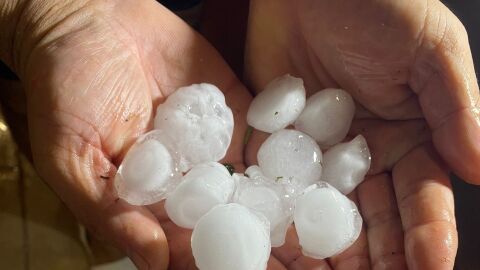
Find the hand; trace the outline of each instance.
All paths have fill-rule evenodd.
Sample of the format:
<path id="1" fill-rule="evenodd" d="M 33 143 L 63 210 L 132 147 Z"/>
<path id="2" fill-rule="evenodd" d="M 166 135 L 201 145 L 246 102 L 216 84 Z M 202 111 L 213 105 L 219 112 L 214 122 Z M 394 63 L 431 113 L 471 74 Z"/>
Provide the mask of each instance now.
<path id="1" fill-rule="evenodd" d="M 328 269 L 453 269 L 457 245 L 457 236 L 454 212 L 454 203 L 447 169 L 452 169 L 466 180 L 478 184 L 480 176 L 476 166 L 480 161 L 480 150 L 477 142 L 480 132 L 477 102 L 479 97 L 478 88 L 465 29 L 455 16 L 438 1 L 353 0 L 348 1 L 284 0 L 252 0 L 247 39 L 245 72 L 252 89 L 260 90 L 274 77 L 287 73 L 303 78 L 309 94 L 328 87 L 340 87 L 350 92 L 357 102 L 357 113 L 350 134 L 364 134 L 372 151 L 372 167 L 366 180 L 349 196 L 357 202 L 365 222 L 362 234 L 353 246 L 341 254 L 324 261 L 315 261 L 302 256 L 293 233 L 288 235 L 291 239 L 287 245 L 273 250 L 273 255 L 289 269 L 312 269 L 314 265 Z M 246 152 L 247 164 L 255 163 L 256 152 L 265 134 L 255 133 Z M 447 165 L 440 161 L 438 152 Z"/>
<path id="2" fill-rule="evenodd" d="M 210 82 L 224 90 L 227 102 L 235 114 L 235 129 L 232 145 L 225 160 L 240 169 L 243 164 L 243 138 L 246 127 L 245 116 L 251 97 L 218 54 L 208 43 L 178 18 L 154 1 L 123 0 L 119 1 L 57 1 L 55 6 L 48 8 L 50 1 L 27 1 L 22 18 L 15 32 L 23 33 L 23 37 L 15 39 L 16 49 L 8 62 L 19 74 L 26 89 L 30 135 L 34 160 L 39 173 L 83 223 L 97 236 L 112 241 L 130 256 L 140 269 L 191 269 L 195 266 L 190 248 L 190 231 L 180 229 L 168 220 L 161 205 L 146 207 L 132 206 L 117 198 L 113 183 L 115 172 L 125 153 L 138 136 L 152 128 L 152 120 L 156 105 L 178 87 L 201 82 Z"/>

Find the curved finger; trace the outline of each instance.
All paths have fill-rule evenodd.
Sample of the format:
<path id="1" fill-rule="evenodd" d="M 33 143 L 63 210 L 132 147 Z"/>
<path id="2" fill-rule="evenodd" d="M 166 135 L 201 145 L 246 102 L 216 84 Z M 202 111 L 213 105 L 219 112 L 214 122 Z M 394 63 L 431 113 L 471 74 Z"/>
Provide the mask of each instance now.
<path id="1" fill-rule="evenodd" d="M 393 181 L 403 227 L 405 234 L 405 256 L 409 269 L 436 270 L 453 269 L 458 244 L 454 210 L 454 204 L 453 195 L 448 174 L 433 148 L 429 145 L 424 145 L 415 149 L 404 157 L 393 169 Z"/>
<path id="2" fill-rule="evenodd" d="M 366 228 L 369 246 L 369 253 L 372 266 L 372 269 L 406 269 L 406 264 L 404 252 L 403 235 L 404 235 L 391 178 L 387 173 L 368 177 L 357 189 L 357 193 L 359 198 L 361 212 L 363 217 Z"/>
<path id="3" fill-rule="evenodd" d="M 467 35 L 465 28 L 455 15 L 439 1 L 428 1 L 429 8 L 425 21 L 420 45 L 417 51 L 409 82 L 413 89 L 417 94 L 424 114 L 433 131 L 433 141 L 440 154 L 456 172 L 466 180 L 475 183 L 480 183 L 480 174 L 476 168 L 476 164 L 480 163 L 480 147 L 478 143 L 480 137 L 479 102 L 480 95 Z"/>

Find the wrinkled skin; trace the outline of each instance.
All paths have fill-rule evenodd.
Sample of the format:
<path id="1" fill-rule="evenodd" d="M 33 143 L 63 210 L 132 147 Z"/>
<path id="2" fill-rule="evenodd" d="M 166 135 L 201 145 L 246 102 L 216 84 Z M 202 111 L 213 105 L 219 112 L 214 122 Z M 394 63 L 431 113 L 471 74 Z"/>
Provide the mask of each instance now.
<path id="1" fill-rule="evenodd" d="M 437 156 L 435 148 L 454 170 L 469 181 L 476 182 L 475 165 L 479 160 L 475 139 L 479 135 L 475 107 L 478 89 L 464 29 L 440 3 L 416 0 L 404 5 L 398 1 L 280 1 L 266 0 L 252 2 L 245 68 L 251 88 L 258 91 L 272 78 L 287 72 L 303 77 L 309 90 L 314 91 L 330 86 L 340 86 L 348 90 L 361 105 L 351 133 L 365 134 L 373 153 L 371 176 L 350 196 L 359 203 L 365 222 L 364 231 L 355 245 L 342 254 L 326 261 L 314 260 L 301 256 L 292 230 L 284 247 L 273 250 L 268 269 L 352 269 L 373 267 L 377 269 L 404 269 L 406 264 L 412 269 L 452 269 L 457 244 L 452 195 L 446 168 Z M 112 241 L 129 255 L 140 269 L 186 269 L 195 269 L 190 249 L 190 232 L 178 228 L 168 220 L 161 204 L 148 207 L 135 207 L 117 199 L 112 183 L 115 171 L 126 151 L 138 136 L 152 127 L 153 108 L 178 87 L 199 82 L 212 82 L 225 91 L 228 105 L 233 109 L 236 123 L 233 142 L 225 161 L 236 165 L 241 171 L 243 162 L 243 137 L 246 128 L 245 115 L 251 97 L 221 58 L 208 43 L 168 11 L 152 1 L 79 1 L 64 10 L 30 8 L 39 22 L 36 26 L 19 24 L 20 33 L 27 28 L 35 38 L 24 40 L 10 64 L 21 77 L 27 92 L 29 128 L 35 165 L 40 174 L 77 216 L 95 235 Z M 252 164 L 262 134 L 255 134 L 247 148 L 246 161 Z M 429 142 L 431 137 L 424 116 L 433 132 L 434 149 Z"/>
<path id="2" fill-rule="evenodd" d="M 61 22 L 48 29 L 42 29 L 42 38 L 33 43 L 28 53 L 19 55 L 22 60 L 16 68 L 26 86 L 30 135 L 34 161 L 39 173 L 75 214 L 96 236 L 113 242 L 130 256 L 140 269 L 166 269 L 169 262 L 171 269 L 186 269 L 195 267 L 190 249 L 190 232 L 174 226 L 167 218 L 162 205 L 147 207 L 132 206 L 117 197 L 113 184 L 115 172 L 127 150 L 137 137 L 152 128 L 154 108 L 178 87 L 203 82 L 213 83 L 225 92 L 227 103 L 235 114 L 235 129 L 232 144 L 225 160 L 241 170 L 243 162 L 243 138 L 246 128 L 245 116 L 251 96 L 215 50 L 201 37 L 172 13 L 154 1 L 102 1 L 85 2 L 84 6 L 68 8 L 76 11 L 66 15 Z M 44 21 L 57 19 L 50 13 Z"/>
<path id="3" fill-rule="evenodd" d="M 357 102 L 357 112 L 349 136 L 361 134 L 365 135 L 372 152 L 372 166 L 368 177 L 349 197 L 356 201 L 364 218 L 363 232 L 355 244 L 343 253 L 323 261 L 309 259 L 301 255 L 295 234 L 290 234 L 290 244 L 273 250 L 273 255 L 288 269 L 374 269 L 452 269 L 457 248 L 457 235 L 454 212 L 454 202 L 448 175 L 449 167 L 469 182 L 479 183 L 479 175 L 475 168 L 480 160 L 478 141 L 480 134 L 477 111 L 478 89 L 465 29 L 453 14 L 438 1 L 339 0 L 333 1 L 302 0 L 298 1 L 254 0 L 251 4 L 245 68 L 249 85 L 258 92 L 274 77 L 287 73 L 304 78 L 308 94 L 329 87 L 339 87 L 348 90 Z M 257 131 L 250 142 L 246 155 L 247 164 L 255 164 L 257 148 L 267 135 Z"/>

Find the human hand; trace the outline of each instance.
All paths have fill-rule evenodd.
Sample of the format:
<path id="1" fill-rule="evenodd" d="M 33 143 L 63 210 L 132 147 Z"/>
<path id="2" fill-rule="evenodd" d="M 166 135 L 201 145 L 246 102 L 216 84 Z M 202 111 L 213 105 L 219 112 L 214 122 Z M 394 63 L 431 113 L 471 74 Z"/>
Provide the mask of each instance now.
<path id="1" fill-rule="evenodd" d="M 476 142 L 480 135 L 477 101 L 479 96 L 472 59 L 465 30 L 456 17 L 438 1 L 322 1 L 306 0 L 296 1 L 252 0 L 247 38 L 245 73 L 253 90 L 261 90 L 272 78 L 288 73 L 303 78 L 309 94 L 328 87 L 339 87 L 348 90 L 357 102 L 357 113 L 349 135 L 364 134 L 372 152 L 372 167 L 366 180 L 349 196 L 357 202 L 365 221 L 364 230 L 356 243 L 342 254 L 324 261 L 315 261 L 302 256 L 293 233 L 289 233 L 290 243 L 271 252 L 289 269 L 312 269 L 313 265 L 331 269 L 452 269 L 457 247 L 457 236 L 454 212 L 454 203 L 448 173 L 449 167 L 469 182 L 480 183 L 476 165 L 480 160 L 480 151 Z M 256 151 L 266 135 L 258 132 L 252 137 L 246 153 L 247 164 L 256 163 Z M 447 164 L 442 163 L 437 152 Z"/>
<path id="2" fill-rule="evenodd" d="M 243 164 L 243 138 L 246 127 L 245 114 L 251 97 L 219 55 L 207 42 L 173 14 L 154 1 L 44 1 L 23 1 L 23 14 L 8 44 L 15 44 L 11 55 L 2 56 L 19 75 L 26 89 L 30 137 L 34 161 L 39 174 L 61 198 L 87 228 L 97 236 L 113 242 L 131 257 L 139 269 L 191 269 L 195 267 L 190 248 L 190 231 L 180 229 L 167 219 L 162 204 L 149 207 L 132 206 L 117 197 L 113 184 L 116 169 L 129 147 L 137 137 L 152 128 L 153 108 L 178 87 L 201 82 L 213 83 L 223 90 L 228 104 L 234 113 L 235 127 L 232 146 L 224 160 L 240 169 Z"/>

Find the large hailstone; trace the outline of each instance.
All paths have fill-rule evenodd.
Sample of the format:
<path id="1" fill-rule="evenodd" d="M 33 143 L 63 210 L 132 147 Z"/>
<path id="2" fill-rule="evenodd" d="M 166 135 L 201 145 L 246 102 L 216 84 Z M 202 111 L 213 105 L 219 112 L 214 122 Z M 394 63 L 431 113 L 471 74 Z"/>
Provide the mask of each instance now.
<path id="1" fill-rule="evenodd" d="M 271 248 L 270 243 L 268 222 L 263 216 L 255 214 L 247 208 L 238 204 L 233 203 L 229 204 L 216 206 L 200 219 L 193 230 L 191 241 L 193 255 L 195 259 L 196 266 L 201 270 L 257 270 L 266 269 L 267 262 L 269 257 Z"/>
<path id="2" fill-rule="evenodd" d="M 312 184 L 320 180 L 322 169 L 322 152 L 314 140 L 307 135 L 299 131 L 293 130 L 281 130 L 271 134 L 261 146 L 257 154 L 258 164 L 265 175 L 275 180 L 288 181 L 300 191 Z"/>
<path id="3" fill-rule="evenodd" d="M 323 170 L 321 180 L 327 182 L 344 194 L 347 194 L 351 192 L 363 181 L 366 174 L 370 167 L 371 161 L 371 155 L 366 140 L 362 135 L 357 135 L 352 141 L 335 145 L 323 154 Z"/>
<path id="4" fill-rule="evenodd" d="M 306 189 L 303 194 L 297 197 L 294 213 L 294 221 L 299 241 L 303 254 L 310 257 L 318 259 L 322 259 L 339 254 L 353 244 L 359 236 L 362 226 L 362 219 L 355 204 L 344 195 L 334 188 L 325 182 L 321 182 Z"/>
<path id="5" fill-rule="evenodd" d="M 249 125 L 259 130 L 266 132 L 271 133 L 284 128 L 293 123 L 301 113 L 305 105 L 306 99 L 306 94 L 302 79 L 288 75 L 288 74 L 277 78 L 270 82 L 263 91 L 258 94 L 251 103 L 247 115 L 247 121 Z"/>
<path id="6" fill-rule="evenodd" d="M 211 161 L 218 161 L 224 157 L 231 141 L 233 131 L 234 123 L 233 115 L 231 109 L 226 105 L 223 93 L 216 86 L 206 83 L 202 83 L 180 88 L 168 97 L 166 101 L 158 106 L 154 122 L 154 128 L 162 130 L 168 134 L 176 143 L 178 152 L 182 153 L 181 157 L 180 166 L 181 171 L 185 172 L 196 164 Z"/>
<path id="7" fill-rule="evenodd" d="M 286 231 L 293 221 L 293 208 L 290 200 L 286 197 L 281 185 L 277 185 L 272 181 L 267 180 L 263 177 L 259 179 L 249 178 L 240 174 L 233 174 L 236 181 L 236 190 L 233 198 L 233 202 L 243 205 L 265 216 L 270 223 L 270 236 L 272 248 L 282 246 L 285 242 Z"/>
<path id="8" fill-rule="evenodd" d="M 235 184 L 233 179 L 227 169 L 223 165 L 216 162 L 209 162 L 194 166 L 182 179 L 182 181 L 166 200 L 165 207 L 167 213 L 170 219 L 177 225 L 184 228 L 193 229 L 198 220 L 211 209 L 216 205 L 228 203 L 235 189 Z"/>
<path id="9" fill-rule="evenodd" d="M 347 134 L 354 116 L 355 110 L 355 104 L 350 94 L 343 90 L 330 88 L 321 91 L 308 98 L 305 108 L 298 118 L 295 122 L 295 129 L 303 132 L 311 136 L 316 140 L 322 149 L 327 148 L 343 140 Z"/>
<path id="10" fill-rule="evenodd" d="M 115 179 L 115 186 L 119 197 L 133 205 L 148 205 L 159 201 L 165 198 L 176 186 L 181 178 L 181 174 L 178 169 L 179 156 L 171 142 L 162 131 L 154 130 L 140 137 L 134 145 L 128 151 L 117 172 Z"/>

